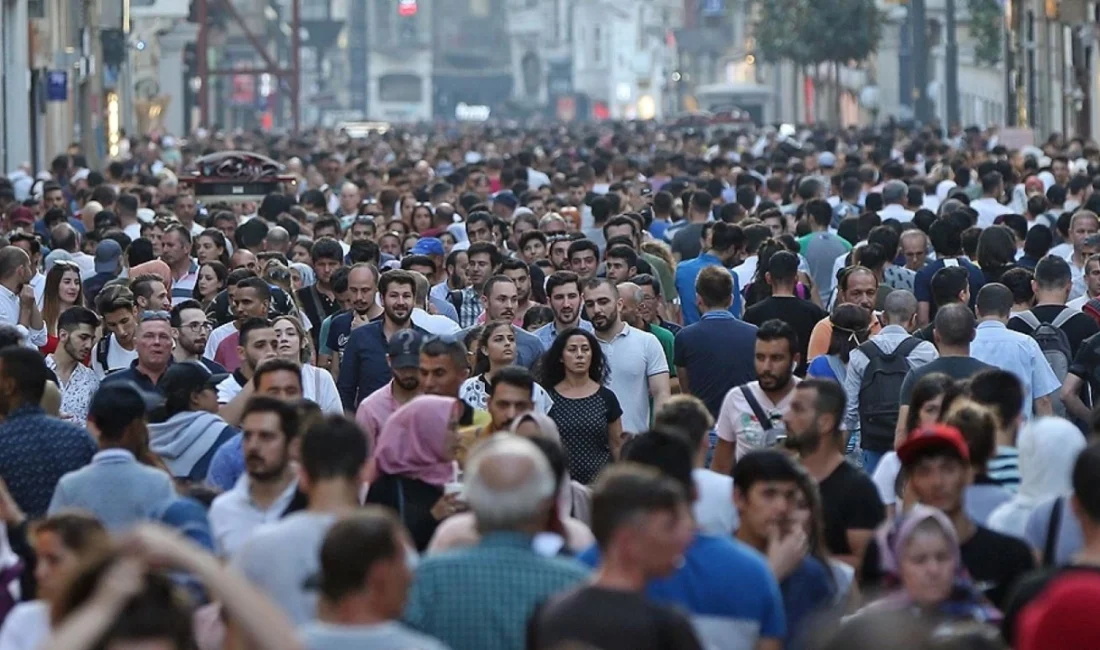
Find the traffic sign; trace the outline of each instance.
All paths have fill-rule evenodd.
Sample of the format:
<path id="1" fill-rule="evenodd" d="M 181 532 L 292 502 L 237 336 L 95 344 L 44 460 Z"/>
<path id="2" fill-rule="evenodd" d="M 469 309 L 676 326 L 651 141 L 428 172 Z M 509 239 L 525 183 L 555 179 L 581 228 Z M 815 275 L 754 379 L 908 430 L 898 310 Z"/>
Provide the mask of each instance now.
<path id="1" fill-rule="evenodd" d="M 46 89 L 47 101 L 56 102 L 64 102 L 68 100 L 68 84 L 67 71 L 63 70 L 50 70 L 47 74 L 47 87 Z"/>

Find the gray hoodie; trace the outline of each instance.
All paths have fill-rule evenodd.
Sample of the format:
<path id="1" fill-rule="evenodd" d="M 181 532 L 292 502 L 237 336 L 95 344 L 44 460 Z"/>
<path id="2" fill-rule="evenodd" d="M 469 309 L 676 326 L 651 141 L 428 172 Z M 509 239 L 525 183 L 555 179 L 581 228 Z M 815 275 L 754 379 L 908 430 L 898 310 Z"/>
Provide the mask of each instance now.
<path id="1" fill-rule="evenodd" d="M 201 474 L 200 479 L 204 478 L 209 461 L 209 455 L 216 450 L 219 443 L 230 438 L 237 431 L 218 415 L 202 411 L 185 411 L 176 414 L 164 422 L 149 424 L 150 448 L 165 461 L 174 478 L 193 478 L 193 474 Z M 196 468 L 202 460 L 204 467 Z"/>

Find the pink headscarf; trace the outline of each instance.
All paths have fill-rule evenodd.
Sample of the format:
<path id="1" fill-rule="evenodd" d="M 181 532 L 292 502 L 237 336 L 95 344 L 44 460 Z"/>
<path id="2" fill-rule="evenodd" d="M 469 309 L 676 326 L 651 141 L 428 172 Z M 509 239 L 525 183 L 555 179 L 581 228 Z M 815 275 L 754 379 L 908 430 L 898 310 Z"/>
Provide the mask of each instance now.
<path id="1" fill-rule="evenodd" d="M 130 268 L 129 275 L 131 279 L 141 275 L 150 274 L 161 277 L 169 294 L 171 293 L 172 283 L 172 274 L 170 269 L 166 263 L 158 259 L 155 259 Z"/>
<path id="2" fill-rule="evenodd" d="M 417 397 L 394 412 L 385 423 L 379 436 L 375 459 L 379 474 L 396 475 L 420 480 L 432 485 L 442 486 L 453 478 L 453 463 L 445 446 L 447 428 L 458 401 L 456 398 L 426 395 Z"/>

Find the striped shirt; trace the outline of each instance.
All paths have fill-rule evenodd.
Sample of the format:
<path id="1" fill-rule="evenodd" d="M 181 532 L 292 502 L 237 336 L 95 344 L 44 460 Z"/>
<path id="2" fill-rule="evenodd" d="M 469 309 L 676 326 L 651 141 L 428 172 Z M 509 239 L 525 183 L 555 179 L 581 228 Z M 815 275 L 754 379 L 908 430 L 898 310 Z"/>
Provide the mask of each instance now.
<path id="1" fill-rule="evenodd" d="M 182 276 L 178 278 L 174 277 L 172 282 L 171 297 L 172 305 L 175 306 L 186 300 L 192 299 L 194 290 L 197 280 L 200 267 L 196 260 L 192 259 L 188 271 Z"/>
<path id="2" fill-rule="evenodd" d="M 989 462 L 987 468 L 987 475 L 994 481 L 1014 493 L 1017 492 L 1020 482 L 1018 451 L 1016 447 L 998 445 L 994 456 Z"/>

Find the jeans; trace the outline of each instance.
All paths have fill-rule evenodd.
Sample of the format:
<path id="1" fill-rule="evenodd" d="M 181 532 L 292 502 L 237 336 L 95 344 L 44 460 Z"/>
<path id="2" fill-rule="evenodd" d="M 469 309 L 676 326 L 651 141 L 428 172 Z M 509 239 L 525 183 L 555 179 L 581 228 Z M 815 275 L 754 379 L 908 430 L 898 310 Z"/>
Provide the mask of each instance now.
<path id="1" fill-rule="evenodd" d="M 872 475 L 885 453 L 866 450 L 862 450 L 863 468 L 868 475 Z"/>
<path id="2" fill-rule="evenodd" d="M 708 447 L 704 467 L 708 468 L 710 467 L 718 439 L 716 429 L 711 429 L 708 433 Z"/>

